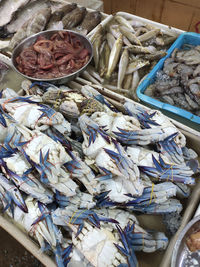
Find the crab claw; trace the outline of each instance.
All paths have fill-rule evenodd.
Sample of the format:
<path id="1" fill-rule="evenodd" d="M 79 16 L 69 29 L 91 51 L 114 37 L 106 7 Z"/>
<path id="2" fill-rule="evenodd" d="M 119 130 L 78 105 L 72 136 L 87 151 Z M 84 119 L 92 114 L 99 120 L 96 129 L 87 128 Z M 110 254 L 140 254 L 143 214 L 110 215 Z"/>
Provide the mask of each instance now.
<path id="1" fill-rule="evenodd" d="M 53 109 L 45 105 L 41 104 L 39 104 L 39 106 L 42 107 L 38 110 L 42 112 L 42 113 L 38 119 L 39 120 L 43 117 L 48 117 L 49 119 L 53 118 L 53 117 L 56 113 L 57 112 Z"/>
<path id="2" fill-rule="evenodd" d="M 11 149 L 3 147 L 4 146 L 0 146 L 0 159 L 7 158 L 11 157 L 16 151 L 16 149 L 12 149 L 11 147 Z"/>
<path id="3" fill-rule="evenodd" d="M 119 204 L 116 202 L 111 201 L 107 195 L 111 192 L 109 191 L 106 192 L 104 192 L 96 196 L 95 197 L 96 201 L 97 199 L 97 206 L 100 207 L 111 207 L 116 206 Z"/>
<path id="4" fill-rule="evenodd" d="M 7 193 L 10 198 L 23 212 L 28 213 L 28 209 L 21 194 L 19 190 L 14 184 L 1 174 L 0 175 L 0 184 L 7 192 Z"/>
<path id="5" fill-rule="evenodd" d="M 3 115 L 4 112 L 2 107 L 0 104 L 0 124 L 5 127 L 7 127 L 7 124 L 5 119 Z"/>
<path id="6" fill-rule="evenodd" d="M 174 165 L 166 164 L 163 160 L 161 156 L 159 154 L 159 161 L 157 161 L 155 157 L 152 154 L 152 159 L 155 166 L 156 167 L 139 166 L 139 169 L 146 174 L 152 178 L 164 181 L 169 181 L 182 183 L 187 184 L 195 184 L 195 179 L 191 177 L 194 173 L 193 172 L 188 166 L 184 165 Z"/>
<path id="7" fill-rule="evenodd" d="M 52 165 L 48 160 L 49 153 L 49 149 L 43 158 L 42 151 L 41 149 L 40 151 L 40 163 L 41 173 L 42 171 L 41 176 L 41 181 L 43 182 L 47 182 L 47 181 L 46 177 L 47 178 L 49 173 L 51 172 L 50 169 L 50 168 Z"/>
<path id="8" fill-rule="evenodd" d="M 129 206 L 130 209 L 136 212 L 147 214 L 166 214 L 174 212 L 176 213 L 180 213 L 182 210 L 182 205 L 179 200 L 175 199 L 169 199 L 162 203 L 152 203 L 148 205 L 139 205 Z"/>
<path id="9" fill-rule="evenodd" d="M 168 239 L 165 235 L 164 233 L 160 232 L 148 231 L 140 232 L 136 232 L 135 228 L 135 224 L 130 225 L 130 223 L 128 223 L 124 230 L 127 236 L 127 238 L 131 246 L 132 247 L 133 247 L 135 251 L 142 251 L 150 253 L 154 252 L 157 250 L 165 250 L 168 244 Z"/>
<path id="10" fill-rule="evenodd" d="M 2 188 L 0 184 L 0 200 L 2 201 L 4 209 L 3 207 L 3 213 L 10 208 L 11 213 L 13 218 L 14 218 L 14 207 L 12 199 L 8 192 L 4 191 L 3 186 Z"/>
<path id="11" fill-rule="evenodd" d="M 62 253 L 63 261 L 64 261 L 64 265 L 67 266 L 68 262 L 69 264 L 70 258 L 69 256 L 72 251 L 72 246 L 73 248 L 72 244 L 70 245 L 66 248 L 64 250 Z"/>
<path id="12" fill-rule="evenodd" d="M 153 120 L 152 119 L 156 113 L 157 112 L 154 112 L 150 114 L 144 109 L 141 107 L 135 106 L 131 103 L 130 102 L 126 102 L 124 105 L 125 109 L 129 115 L 135 117 L 139 120 L 142 129 L 148 129 L 152 127 L 149 125 L 160 126 L 158 123 Z"/>
<path id="13" fill-rule="evenodd" d="M 63 208 L 69 205 L 70 201 L 69 203 L 69 199 L 68 197 L 64 195 L 60 192 L 56 190 L 55 197 L 55 199 L 57 203 L 60 208 Z"/>
<path id="14" fill-rule="evenodd" d="M 117 126 L 118 131 L 114 131 L 113 133 L 120 142 L 124 144 L 131 145 L 147 145 L 153 143 L 155 143 L 163 139 L 166 135 L 162 130 L 160 127 L 147 129 L 141 129 L 133 131 L 130 131 L 122 129 L 118 127 Z"/>
<path id="15" fill-rule="evenodd" d="M 59 243 L 57 243 L 56 246 L 55 251 L 54 249 L 55 259 L 58 267 L 65 267 L 66 265 L 64 262 L 64 258 L 62 249 Z M 72 250 L 67 248 L 69 251 L 66 252 L 70 254 L 71 251 Z M 69 256 L 68 254 L 68 256 L 67 259 Z"/>
<path id="16" fill-rule="evenodd" d="M 174 133 L 169 136 L 162 141 L 158 142 L 157 146 L 158 150 L 158 152 L 162 152 L 161 153 L 166 155 L 169 159 L 172 159 L 175 163 L 180 164 L 184 162 L 183 153 L 181 147 L 178 146 L 174 140 L 174 139 L 178 134 L 178 132 L 177 132 L 175 133 Z"/>
<path id="17" fill-rule="evenodd" d="M 118 225 L 116 225 L 116 227 L 120 236 L 121 241 L 123 245 L 123 247 L 117 244 L 115 244 L 119 251 L 127 257 L 128 265 L 128 266 L 137 267 L 138 265 L 137 259 L 134 252 L 133 248 L 131 247 L 128 239 L 127 236 L 126 232 L 122 230 L 122 228 Z"/>

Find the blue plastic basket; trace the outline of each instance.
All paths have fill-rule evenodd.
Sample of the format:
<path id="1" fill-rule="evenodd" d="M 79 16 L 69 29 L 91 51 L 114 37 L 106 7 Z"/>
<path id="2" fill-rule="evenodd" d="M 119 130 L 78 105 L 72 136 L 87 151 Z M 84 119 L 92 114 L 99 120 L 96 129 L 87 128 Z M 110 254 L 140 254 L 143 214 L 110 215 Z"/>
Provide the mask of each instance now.
<path id="1" fill-rule="evenodd" d="M 164 111 L 166 111 L 176 115 L 177 119 L 177 115 L 184 119 L 188 120 L 194 124 L 198 125 L 200 128 L 200 117 L 193 114 L 192 113 L 185 110 L 160 101 L 153 98 L 144 94 L 145 91 L 150 84 L 154 83 L 156 77 L 156 73 L 163 68 L 164 63 L 166 59 L 170 57 L 175 48 L 180 48 L 185 44 L 200 45 L 200 34 L 194 33 L 182 33 L 172 45 L 167 52 L 167 55 L 159 61 L 156 65 L 148 75 L 144 81 L 138 86 L 137 90 L 137 94 L 138 98 L 149 105 Z"/>

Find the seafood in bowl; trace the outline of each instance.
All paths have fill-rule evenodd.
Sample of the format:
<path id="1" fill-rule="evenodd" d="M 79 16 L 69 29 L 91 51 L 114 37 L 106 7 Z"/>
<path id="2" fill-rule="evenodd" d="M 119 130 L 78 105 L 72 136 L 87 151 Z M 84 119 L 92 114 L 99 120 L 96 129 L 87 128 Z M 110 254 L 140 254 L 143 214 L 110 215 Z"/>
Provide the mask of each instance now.
<path id="1" fill-rule="evenodd" d="M 92 58 L 92 46 L 87 38 L 83 36 L 72 31 L 58 31 L 55 30 L 51 31 L 45 31 L 32 36 L 29 38 L 25 39 L 22 43 L 17 46 L 12 55 L 12 62 L 16 70 L 21 74 L 34 80 L 44 80 L 53 81 L 54 79 L 58 80 L 64 78 L 64 82 L 66 82 L 66 78 L 72 77 L 73 79 L 74 75 L 72 74 L 78 74 L 82 70 L 88 65 Z"/>
<path id="2" fill-rule="evenodd" d="M 190 221 L 188 223 L 185 227 L 181 232 L 176 242 L 172 256 L 171 267 L 181 266 L 179 267 L 192 266 L 196 267 L 199 266 L 200 254 L 199 245 L 199 241 L 200 221 L 200 215 L 196 216 Z"/>

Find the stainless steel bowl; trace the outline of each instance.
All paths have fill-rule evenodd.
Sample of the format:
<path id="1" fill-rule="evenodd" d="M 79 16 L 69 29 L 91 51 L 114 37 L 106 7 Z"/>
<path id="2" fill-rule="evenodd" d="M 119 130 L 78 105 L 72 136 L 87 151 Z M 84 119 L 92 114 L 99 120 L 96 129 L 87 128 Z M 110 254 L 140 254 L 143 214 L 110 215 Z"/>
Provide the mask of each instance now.
<path id="1" fill-rule="evenodd" d="M 183 267 L 190 266 L 191 259 L 196 262 L 197 262 L 197 265 L 192 265 L 193 266 L 199 266 L 198 264 L 200 260 L 200 251 L 196 252 L 190 252 L 186 244 L 186 239 L 193 233 L 197 231 L 200 231 L 200 216 L 196 216 L 198 217 L 194 217 L 185 227 L 180 234 L 175 244 L 174 250 L 173 251 L 171 263 L 171 267 Z"/>
<path id="2" fill-rule="evenodd" d="M 23 49 L 28 47 L 32 45 L 36 40 L 39 36 L 43 36 L 48 39 L 49 38 L 53 35 L 53 34 L 58 32 L 58 30 L 49 30 L 47 31 L 40 32 L 27 38 L 20 43 L 14 50 L 12 54 L 12 58 L 11 59 L 13 67 L 17 72 L 26 78 L 35 81 L 44 81 L 49 82 L 55 84 L 63 84 L 69 81 L 74 79 L 83 71 L 84 71 L 92 59 L 93 55 L 93 48 L 91 42 L 84 36 L 83 35 L 73 31 L 67 30 L 61 30 L 63 31 L 72 33 L 76 35 L 83 43 L 86 49 L 88 49 L 90 53 L 90 57 L 87 63 L 82 68 L 75 72 L 71 73 L 71 74 L 60 77 L 48 79 L 42 78 L 44 79 L 36 78 L 25 75 L 18 70 L 16 66 L 17 66 L 16 59 L 22 51 Z"/>

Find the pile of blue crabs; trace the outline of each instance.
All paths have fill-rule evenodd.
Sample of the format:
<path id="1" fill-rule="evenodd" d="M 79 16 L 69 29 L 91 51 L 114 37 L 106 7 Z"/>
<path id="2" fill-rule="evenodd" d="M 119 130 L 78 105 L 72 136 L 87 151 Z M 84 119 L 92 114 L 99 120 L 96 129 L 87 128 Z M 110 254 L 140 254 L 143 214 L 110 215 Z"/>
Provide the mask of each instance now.
<path id="1" fill-rule="evenodd" d="M 59 87 L 46 83 L 34 83 L 24 80 L 19 94 L 9 88 L 1 91 L 0 97 L 0 200 L 1 210 L 9 216 L 34 239 L 39 243 L 41 251 L 54 255 L 57 266 L 99 266 L 138 266 L 137 252 L 142 251 L 148 253 L 166 249 L 168 242 L 167 234 L 154 230 L 144 229 L 140 226 L 137 218 L 138 214 L 162 215 L 167 227 L 173 232 L 177 230 L 182 208 L 181 199 L 189 196 L 191 187 L 195 182 L 195 175 L 200 171 L 196 152 L 186 147 L 186 138 L 161 112 L 147 109 L 128 101 L 124 105 L 124 114 L 113 106 L 97 91 L 89 85 L 83 86 L 81 90 L 73 90 L 65 85 Z M 177 220 L 173 225 L 172 220 Z"/>

